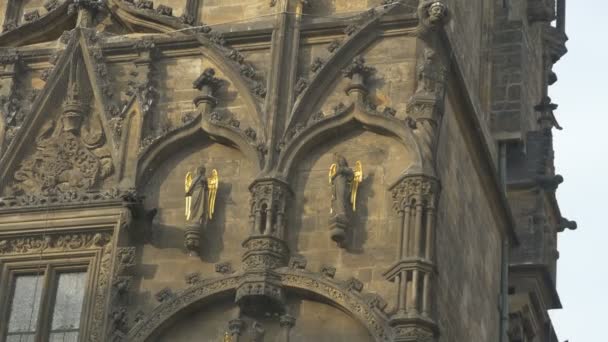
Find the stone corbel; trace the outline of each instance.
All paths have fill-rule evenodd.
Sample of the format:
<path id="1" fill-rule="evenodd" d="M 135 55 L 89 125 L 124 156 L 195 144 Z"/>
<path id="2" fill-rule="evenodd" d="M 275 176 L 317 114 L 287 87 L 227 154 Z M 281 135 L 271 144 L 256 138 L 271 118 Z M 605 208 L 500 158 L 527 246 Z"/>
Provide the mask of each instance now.
<path id="1" fill-rule="evenodd" d="M 417 11 L 419 23 L 418 30 L 419 35 L 425 36 L 442 28 L 449 20 L 449 13 L 447 5 L 442 0 L 421 0 Z"/>
<path id="2" fill-rule="evenodd" d="M 153 220 L 157 213 L 157 209 L 146 210 L 143 205 L 143 197 L 131 191 L 122 195 L 123 210 L 122 229 L 127 232 L 130 240 L 134 242 L 139 242 L 150 243 L 153 238 Z"/>

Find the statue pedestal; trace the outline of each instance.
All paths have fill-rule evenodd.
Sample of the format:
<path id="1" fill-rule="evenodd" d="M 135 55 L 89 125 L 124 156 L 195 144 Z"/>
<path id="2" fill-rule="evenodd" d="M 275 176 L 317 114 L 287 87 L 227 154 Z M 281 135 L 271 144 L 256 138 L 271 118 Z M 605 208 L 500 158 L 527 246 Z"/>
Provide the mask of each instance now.
<path id="1" fill-rule="evenodd" d="M 188 252 L 189 256 L 198 257 L 200 254 L 200 246 L 201 226 L 198 224 L 188 224 L 185 231 L 184 236 L 184 245 Z"/>
<path id="2" fill-rule="evenodd" d="M 348 218 L 344 215 L 335 215 L 337 216 L 332 216 L 329 220 L 330 238 L 338 244 L 338 246 L 343 247 L 346 239 L 346 233 L 349 223 Z"/>

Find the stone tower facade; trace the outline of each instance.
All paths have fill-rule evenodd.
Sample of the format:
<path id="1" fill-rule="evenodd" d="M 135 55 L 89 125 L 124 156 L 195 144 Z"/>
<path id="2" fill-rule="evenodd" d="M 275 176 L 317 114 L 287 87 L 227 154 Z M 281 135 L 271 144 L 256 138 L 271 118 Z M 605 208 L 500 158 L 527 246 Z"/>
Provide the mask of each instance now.
<path id="1" fill-rule="evenodd" d="M 561 307 L 555 288 L 558 232 L 577 225 L 561 216 L 554 192 L 563 180 L 554 170 L 551 129 L 559 128 L 547 87 L 558 80 L 551 67 L 565 54 L 565 0 L 6 0 L 0 2 L 0 296 L 0 341 L 248 341 L 557 342 L 547 310 Z"/>

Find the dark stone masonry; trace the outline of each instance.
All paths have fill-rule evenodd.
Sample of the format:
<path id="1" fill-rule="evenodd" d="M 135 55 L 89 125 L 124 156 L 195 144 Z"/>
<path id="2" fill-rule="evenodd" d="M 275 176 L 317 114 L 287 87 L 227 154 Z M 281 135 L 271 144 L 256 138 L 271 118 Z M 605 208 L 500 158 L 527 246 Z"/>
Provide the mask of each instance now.
<path id="1" fill-rule="evenodd" d="M 0 341 L 136 341 L 497 342 L 558 342 L 548 311 L 562 307 L 556 290 L 557 236 L 566 229 L 576 229 L 576 223 L 563 217 L 555 196 L 562 179 L 555 171 L 552 130 L 560 128 L 548 87 L 558 80 L 551 68 L 566 53 L 565 0 L 0 0 L 0 334 Z"/>

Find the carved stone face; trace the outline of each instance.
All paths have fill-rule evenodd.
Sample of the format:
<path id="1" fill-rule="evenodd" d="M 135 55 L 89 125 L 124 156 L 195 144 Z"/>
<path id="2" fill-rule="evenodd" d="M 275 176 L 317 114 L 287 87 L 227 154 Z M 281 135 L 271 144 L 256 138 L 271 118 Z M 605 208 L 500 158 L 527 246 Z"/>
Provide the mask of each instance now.
<path id="1" fill-rule="evenodd" d="M 428 11 L 429 19 L 431 23 L 437 23 L 445 19 L 447 13 L 447 9 L 445 5 L 441 2 L 434 2 L 429 6 Z"/>
<path id="2" fill-rule="evenodd" d="M 197 166 L 196 173 L 198 175 L 205 175 L 206 173 L 206 168 L 203 166 L 199 166 L 198 168 Z"/>

